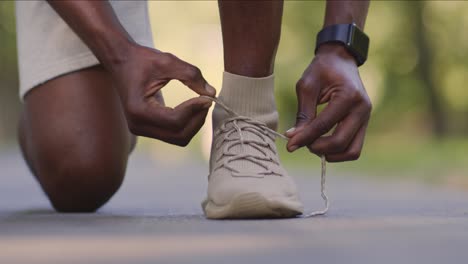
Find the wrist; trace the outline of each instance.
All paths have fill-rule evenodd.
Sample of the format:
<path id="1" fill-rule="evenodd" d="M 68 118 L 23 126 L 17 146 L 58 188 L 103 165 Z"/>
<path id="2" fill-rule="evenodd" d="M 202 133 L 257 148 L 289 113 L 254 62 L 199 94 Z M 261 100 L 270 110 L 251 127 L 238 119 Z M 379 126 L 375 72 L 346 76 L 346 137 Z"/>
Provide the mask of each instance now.
<path id="1" fill-rule="evenodd" d="M 319 57 L 324 56 L 333 56 L 342 59 L 346 61 L 352 62 L 358 65 L 358 64 L 355 58 L 351 53 L 343 44 L 330 42 L 331 43 L 325 43 L 319 46 L 315 55 Z"/>
<path id="2" fill-rule="evenodd" d="M 107 69 L 111 71 L 115 68 L 127 61 L 130 55 L 132 49 L 134 49 L 138 44 L 134 42 L 132 38 L 128 35 L 126 33 L 109 31 L 105 32 L 100 31 L 96 31 L 94 34 L 94 42 L 90 47 L 95 55 L 103 66 Z"/>

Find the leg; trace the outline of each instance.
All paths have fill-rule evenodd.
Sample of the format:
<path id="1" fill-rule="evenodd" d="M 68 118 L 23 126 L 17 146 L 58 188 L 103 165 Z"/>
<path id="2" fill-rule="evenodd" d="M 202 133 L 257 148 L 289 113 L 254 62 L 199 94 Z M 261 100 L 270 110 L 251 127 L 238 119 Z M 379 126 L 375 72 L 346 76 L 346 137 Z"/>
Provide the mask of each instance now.
<path id="1" fill-rule="evenodd" d="M 28 165 L 56 210 L 63 212 L 91 212 L 96 210 L 110 199 L 120 186 L 124 176 L 128 155 L 135 141 L 134 137 L 129 133 L 117 93 L 113 87 L 107 72 L 97 65 L 91 68 L 64 75 L 39 86 L 26 95 L 24 107 L 19 129 L 19 139 L 23 155 Z"/>
<path id="2" fill-rule="evenodd" d="M 237 119 L 230 116 L 217 104 L 213 111 L 213 124 L 214 132 L 210 162 L 210 172 L 207 198 L 202 205 L 207 218 L 250 218 L 293 217 L 301 213 L 303 209 L 293 180 L 281 166 L 273 137 L 266 132 L 266 126 L 275 130 L 278 119 L 274 97 L 274 82 L 273 73 L 274 61 L 279 41 L 283 1 L 220 1 L 219 1 L 223 36 L 225 63 L 225 72 L 223 76 L 223 85 L 218 98 L 235 112 L 244 117 Z M 248 117 L 259 122 L 254 122 L 245 118 Z"/>
<path id="3" fill-rule="evenodd" d="M 274 95 L 274 79 L 273 75 L 275 58 L 280 38 L 283 7 L 283 1 L 223 1 L 219 0 L 219 7 L 222 29 L 225 72 L 223 78 L 223 83 L 219 98 L 242 115 L 253 117 L 265 123 L 272 129 L 276 129 L 278 120 Z M 213 122 L 214 128 L 218 127 L 220 121 L 227 117 L 225 111 L 219 111 L 216 106 L 213 112 Z"/>
<path id="4" fill-rule="evenodd" d="M 226 71 L 234 74 L 252 77 L 262 77 L 271 75 L 273 72 L 275 58 L 280 39 L 281 23 L 283 8 L 283 1 L 219 1 L 219 6 L 222 29 L 224 53 L 224 62 Z"/>

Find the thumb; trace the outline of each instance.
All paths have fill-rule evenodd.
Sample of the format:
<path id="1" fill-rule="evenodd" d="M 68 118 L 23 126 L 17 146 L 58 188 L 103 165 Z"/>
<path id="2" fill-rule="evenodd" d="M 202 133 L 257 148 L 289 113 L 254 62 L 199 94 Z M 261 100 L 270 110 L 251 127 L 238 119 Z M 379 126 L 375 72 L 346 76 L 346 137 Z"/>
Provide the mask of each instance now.
<path id="1" fill-rule="evenodd" d="M 176 116 L 177 119 L 183 121 L 181 122 L 187 123 L 196 115 L 200 112 L 203 111 L 208 110 L 212 104 L 212 101 L 207 98 L 199 97 L 195 97 L 183 102 L 174 108 L 174 112 L 177 113 Z"/>
<path id="2" fill-rule="evenodd" d="M 296 121 L 293 127 L 286 131 L 286 136 L 290 138 L 299 133 L 308 122 L 312 120 L 316 117 L 318 96 L 319 95 L 319 91 L 318 87 L 316 87 L 311 79 L 307 79 L 301 78 L 296 85 L 296 91 L 298 102 L 298 108 L 296 116 Z"/>

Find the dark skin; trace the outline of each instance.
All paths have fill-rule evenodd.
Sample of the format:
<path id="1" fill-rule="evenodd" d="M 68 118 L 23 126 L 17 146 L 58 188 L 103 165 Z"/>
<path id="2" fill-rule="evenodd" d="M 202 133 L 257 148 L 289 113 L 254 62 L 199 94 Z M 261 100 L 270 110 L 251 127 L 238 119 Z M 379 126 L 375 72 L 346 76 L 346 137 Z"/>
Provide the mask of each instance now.
<path id="1" fill-rule="evenodd" d="M 224 63 L 225 71 L 240 75 L 252 77 L 263 77 L 271 75 L 273 73 L 276 54 L 280 38 L 281 24 L 283 8 L 283 1 L 219 1 L 219 9 L 222 29 L 224 56 Z"/>
<path id="2" fill-rule="evenodd" d="M 316 56 L 296 85 L 298 100 L 298 111 L 295 129 L 285 134 L 290 138 L 287 147 L 290 152 L 306 145 L 310 151 L 320 156 L 325 155 L 328 162 L 336 162 L 354 160 L 359 158 L 363 145 L 366 127 L 370 116 L 371 104 L 360 78 L 356 62 L 343 46 L 335 44 L 327 44 L 320 47 Z M 223 36 L 225 70 L 236 74 L 253 77 L 264 77 L 272 74 L 274 69 L 274 63 L 280 37 L 283 1 L 219 1 L 219 6 Z M 335 24 L 355 23 L 363 30 L 369 4 L 369 1 L 327 1 L 324 27 Z M 318 104 L 329 103 L 324 111 L 317 116 L 316 111 Z M 336 128 L 331 136 L 322 136 L 335 127 Z"/>
<path id="3" fill-rule="evenodd" d="M 119 188 L 124 177 L 128 155 L 135 143 L 135 137 L 129 132 L 122 107 L 110 76 L 101 66 L 98 66 L 68 74 L 47 82 L 30 91 L 25 98 L 19 132 L 19 140 L 23 154 L 31 170 L 56 210 L 62 212 L 92 212 L 106 202 Z"/>
<path id="4" fill-rule="evenodd" d="M 130 131 L 136 135 L 150 137 L 181 146 L 186 146 L 203 124 L 212 101 L 205 98 L 197 97 L 182 103 L 174 108 L 166 107 L 157 95 L 160 89 L 172 80 L 178 80 L 200 95 L 215 96 L 216 90 L 208 84 L 201 74 L 200 70 L 194 66 L 181 60 L 172 54 L 141 46 L 134 42 L 119 22 L 110 4 L 106 1 L 48 1 L 51 5 L 90 48 L 106 70 L 110 73 L 119 94 Z"/>
<path id="5" fill-rule="evenodd" d="M 296 90 L 298 98 L 298 113 L 295 128 L 285 134 L 290 138 L 287 147 L 290 152 L 307 145 L 310 151 L 320 156 L 324 155 L 329 162 L 337 162 L 355 160 L 359 158 L 363 146 L 365 134 L 371 111 L 372 106 L 359 74 L 356 62 L 343 46 L 336 44 L 321 45 L 315 57 L 303 74 L 296 86 Z M 335 24 L 348 24 L 354 22 L 363 30 L 370 1 L 327 1 L 324 27 Z M 327 103 L 323 111 L 317 115 L 317 105 Z M 336 127 L 330 136 L 323 136 Z"/>
<path id="6" fill-rule="evenodd" d="M 120 24 L 111 7 L 106 1 L 49 1 L 50 4 L 88 46 L 102 64 L 97 66 L 58 77 L 39 86 L 26 95 L 19 137 L 25 159 L 51 201 L 56 210 L 66 212 L 92 212 L 104 204 L 118 189 L 124 176 L 128 154 L 134 145 L 136 135 L 146 136 L 181 146 L 186 146 L 204 123 L 211 101 L 201 97 L 193 98 L 173 108 L 165 107 L 160 91 L 170 80 L 178 80 L 200 95 L 215 96 L 215 90 L 204 79 L 199 69 L 169 53 L 141 46 L 134 42 Z M 288 150 L 292 151 L 304 145 L 318 155 L 326 155 L 328 161 L 340 161 L 356 159 L 361 150 L 370 109 L 370 103 L 359 76 L 355 61 L 343 47 L 328 44 L 321 47 L 316 56 L 297 85 L 299 108 L 295 131 L 286 133 L 289 137 Z M 223 35 L 225 70 L 232 73 L 254 77 L 271 76 L 279 40 L 283 5 L 283 1 L 220 1 L 219 5 Z M 325 25 L 356 22 L 362 29 L 368 6 L 368 1 L 350 2 L 327 2 Z M 316 116 L 316 106 L 320 103 L 328 103 L 327 109 Z M 331 136 L 320 137 L 338 125 Z"/>

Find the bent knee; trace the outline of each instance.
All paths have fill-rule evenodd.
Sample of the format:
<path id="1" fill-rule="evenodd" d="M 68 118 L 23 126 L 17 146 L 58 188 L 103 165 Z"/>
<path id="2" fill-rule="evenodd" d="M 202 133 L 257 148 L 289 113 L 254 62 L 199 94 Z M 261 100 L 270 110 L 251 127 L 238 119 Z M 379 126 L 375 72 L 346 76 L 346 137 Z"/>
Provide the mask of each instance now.
<path id="1" fill-rule="evenodd" d="M 94 212 L 107 202 L 119 188 L 124 178 L 126 164 L 126 160 L 118 159 L 110 157 L 104 153 L 100 155 L 87 155 L 84 153 L 79 154 L 75 152 L 71 155 L 50 157 L 48 161 L 44 161 L 35 169 L 36 175 L 42 187 L 49 199 L 53 207 L 60 212 Z"/>

